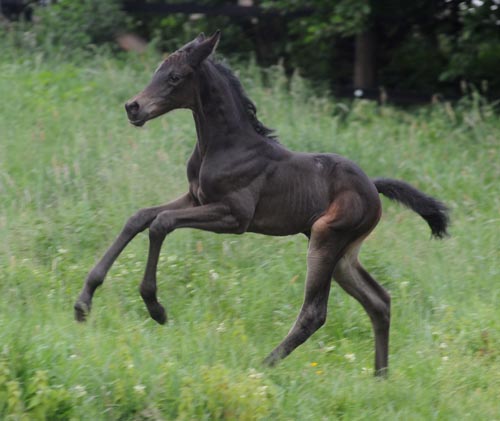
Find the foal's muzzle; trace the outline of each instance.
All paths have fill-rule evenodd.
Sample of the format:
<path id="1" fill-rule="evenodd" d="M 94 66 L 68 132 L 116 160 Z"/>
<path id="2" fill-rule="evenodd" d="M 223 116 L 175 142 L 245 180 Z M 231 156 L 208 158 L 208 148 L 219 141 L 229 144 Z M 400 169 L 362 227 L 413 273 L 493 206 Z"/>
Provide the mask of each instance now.
<path id="1" fill-rule="evenodd" d="M 135 100 L 133 100 L 126 103 L 125 106 L 128 118 L 131 124 L 132 124 L 139 127 L 145 124 L 146 120 L 145 118 L 141 118 L 140 114 L 141 114 L 140 106 L 138 102 Z"/>
<path id="2" fill-rule="evenodd" d="M 128 102 L 125 104 L 125 108 L 129 116 L 130 115 L 136 115 L 139 109 L 139 105 L 137 101 L 130 101 L 132 102 Z"/>

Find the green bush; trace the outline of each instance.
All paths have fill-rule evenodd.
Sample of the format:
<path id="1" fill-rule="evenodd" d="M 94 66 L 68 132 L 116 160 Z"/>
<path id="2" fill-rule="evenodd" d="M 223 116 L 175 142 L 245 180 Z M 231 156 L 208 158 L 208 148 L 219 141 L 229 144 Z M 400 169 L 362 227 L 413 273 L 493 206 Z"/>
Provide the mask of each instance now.
<path id="1" fill-rule="evenodd" d="M 9 367 L 6 361 L 0 360 L 0 414 L 6 415 L 6 419 L 21 420 L 65 420 L 70 418 L 71 412 L 74 402 L 74 398 L 69 391 L 61 386 L 51 385 L 47 371 L 43 370 L 36 370 L 27 383 L 23 383 L 17 378 Z"/>
<path id="2" fill-rule="evenodd" d="M 270 382 L 265 381 L 264 374 L 251 369 L 248 375 L 236 375 L 232 371 L 220 364 L 215 366 L 202 368 L 202 378 L 185 377 L 181 390 L 179 420 L 208 419 L 220 420 L 224 419 L 239 420 L 256 420 L 265 418 L 270 416 L 275 398 L 275 393 Z"/>
<path id="3" fill-rule="evenodd" d="M 53 45 L 70 50 L 76 48 L 88 48 L 91 44 L 98 45 L 105 44 L 113 41 L 116 34 L 126 29 L 128 25 L 128 19 L 120 7 L 120 2 L 116 0 L 86 0 L 80 1 L 62 0 L 48 7 L 37 9 L 40 22 L 37 26 L 37 35 L 40 42 Z"/>
<path id="4" fill-rule="evenodd" d="M 70 54 L 87 50 L 92 50 L 97 46 L 112 45 L 117 34 L 128 29 L 131 21 L 122 10 L 118 0 L 83 0 L 79 1 L 61 0 L 56 3 L 45 6 L 35 7 L 34 12 L 33 24 L 25 22 L 18 22 L 12 23 L 4 28 L 14 44 L 28 50 L 38 50 L 44 53 L 54 53 Z"/>

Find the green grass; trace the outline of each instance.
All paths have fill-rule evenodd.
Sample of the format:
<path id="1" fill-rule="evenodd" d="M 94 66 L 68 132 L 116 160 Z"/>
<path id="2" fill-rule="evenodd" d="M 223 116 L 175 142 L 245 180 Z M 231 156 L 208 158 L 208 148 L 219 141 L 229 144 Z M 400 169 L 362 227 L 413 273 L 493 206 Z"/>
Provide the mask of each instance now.
<path id="1" fill-rule="evenodd" d="M 0 419 L 153 420 L 187 419 L 352 420 L 415 420 L 500 419 L 500 293 L 499 236 L 500 120 L 478 97 L 453 106 L 439 104 L 407 112 L 366 102 L 346 104 L 315 98 L 301 79 L 295 78 L 288 94 L 281 71 L 270 70 L 271 87 L 263 87 L 255 67 L 241 68 L 240 76 L 263 121 L 278 131 L 282 143 L 293 150 L 335 152 L 355 160 L 369 175 L 401 178 L 446 202 L 452 209 L 451 239 L 431 242 L 429 228 L 418 216 L 384 199 L 384 217 L 361 252 L 361 259 L 374 276 L 389 289 L 393 297 L 390 363 L 390 376 L 385 382 L 372 378 L 373 340 L 368 318 L 356 302 L 333 286 L 327 324 L 274 370 L 261 367 L 261 360 L 284 337 L 301 307 L 307 241 L 303 237 L 224 236 L 190 230 L 175 231 L 165 242 L 159 269 L 159 296 L 168 309 L 170 323 L 159 327 L 148 316 L 137 291 L 147 253 L 147 235 L 141 235 L 125 250 L 96 294 L 92 315 L 85 325 L 74 323 L 72 307 L 86 274 L 135 210 L 167 201 L 186 191 L 185 164 L 196 139 L 190 112 L 176 111 L 137 130 L 127 123 L 122 103 L 144 86 L 156 64 L 155 59 L 132 57 L 121 62 L 100 56 L 83 63 L 58 62 L 25 56 L 0 62 L 0 370 Z"/>

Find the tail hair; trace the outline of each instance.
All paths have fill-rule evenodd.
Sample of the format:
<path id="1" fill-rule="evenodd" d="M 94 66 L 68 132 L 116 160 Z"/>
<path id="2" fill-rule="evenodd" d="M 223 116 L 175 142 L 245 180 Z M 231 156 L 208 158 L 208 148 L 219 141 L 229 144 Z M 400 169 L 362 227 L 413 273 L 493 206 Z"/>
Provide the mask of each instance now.
<path id="1" fill-rule="evenodd" d="M 378 178 L 373 180 L 378 192 L 382 194 L 390 199 L 401 203 L 421 216 L 427 222 L 431 229 L 433 237 L 442 238 L 448 235 L 447 230 L 449 223 L 448 209 L 446 205 L 433 197 L 429 196 L 407 183 L 399 180 L 384 178 Z"/>

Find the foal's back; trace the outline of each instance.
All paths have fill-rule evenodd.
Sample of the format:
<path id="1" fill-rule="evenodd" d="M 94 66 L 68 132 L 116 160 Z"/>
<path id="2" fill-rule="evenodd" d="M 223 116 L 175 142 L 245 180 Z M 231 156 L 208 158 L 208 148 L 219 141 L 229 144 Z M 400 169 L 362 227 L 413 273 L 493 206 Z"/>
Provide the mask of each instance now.
<path id="1" fill-rule="evenodd" d="M 316 220 L 328 211 L 336 200 L 344 199 L 349 195 L 353 213 L 357 209 L 360 213 L 364 213 L 371 208 L 378 212 L 380 205 L 379 195 L 373 183 L 357 165 L 349 160 L 336 154 L 298 153 L 288 151 L 280 145 L 274 147 L 282 149 L 281 159 L 268 159 L 265 174 L 265 181 L 261 184 L 256 208 L 253 220 L 249 227 L 249 231 L 272 235 L 288 235 L 303 232 L 308 233 Z"/>

